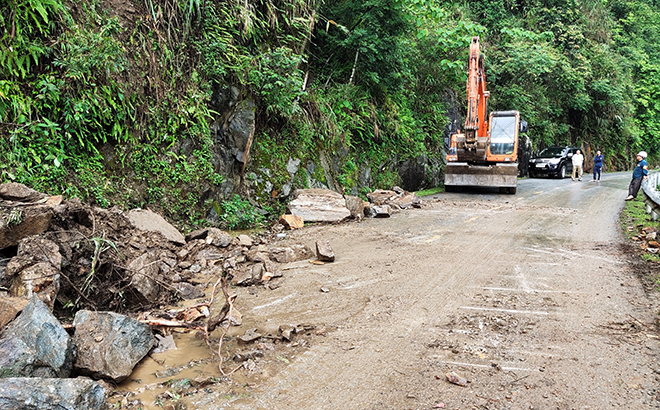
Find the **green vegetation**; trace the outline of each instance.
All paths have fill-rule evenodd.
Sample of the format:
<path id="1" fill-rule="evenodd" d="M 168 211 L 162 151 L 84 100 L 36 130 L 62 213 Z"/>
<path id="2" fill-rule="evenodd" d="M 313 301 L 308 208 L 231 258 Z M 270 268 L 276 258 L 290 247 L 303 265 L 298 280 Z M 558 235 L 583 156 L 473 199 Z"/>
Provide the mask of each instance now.
<path id="1" fill-rule="evenodd" d="M 660 222 L 652 220 L 649 214 L 646 213 L 646 207 L 645 203 L 640 196 L 634 200 L 627 202 L 625 207 L 621 215 L 621 225 L 625 236 L 632 242 L 633 246 L 639 245 L 638 249 L 641 255 L 642 259 L 653 262 L 660 262 L 660 253 L 653 254 L 647 251 L 648 243 L 646 236 L 649 229 L 660 230 Z M 659 239 L 652 239 L 657 242 Z M 660 276 L 658 278 L 659 283 L 660 285 Z"/>
<path id="2" fill-rule="evenodd" d="M 652 164 L 660 160 L 660 17 L 656 0 L 491 0 L 460 2 L 453 0 L 258 0 L 251 2 L 196 0 L 125 3 L 138 12 L 124 13 L 105 0 L 6 0 L 0 4 L 0 155 L 0 181 L 17 181 L 48 193 L 79 197 L 101 206 L 146 207 L 158 210 L 185 228 L 204 223 L 213 208 L 225 227 L 245 227 L 262 222 L 264 213 L 281 210 L 284 189 L 306 187 L 309 181 L 305 169 L 289 174 L 288 161 L 297 158 L 316 182 L 362 194 L 372 188 L 389 188 L 400 183 L 399 163 L 424 156 L 441 162 L 449 112 L 464 111 L 465 63 L 471 36 L 481 36 L 491 94 L 490 109 L 518 109 L 529 124 L 533 145 L 582 144 L 603 150 L 610 170 L 630 168 L 634 151 L 645 149 Z M 236 102 L 254 106 L 254 138 L 247 164 L 239 172 L 219 162 L 227 156 L 217 131 L 225 125 Z M 231 212 L 243 213 L 233 221 Z"/>
<path id="3" fill-rule="evenodd" d="M 433 195 L 437 193 L 444 192 L 444 187 L 437 187 L 439 188 L 434 188 L 418 191 L 415 193 L 420 197 L 421 197 Z"/>
<path id="4" fill-rule="evenodd" d="M 249 201 L 241 199 L 238 195 L 234 195 L 228 200 L 222 202 L 218 207 L 220 212 L 218 212 L 221 223 L 224 228 L 232 230 L 239 229 L 248 229 L 259 225 L 264 222 L 264 217 Z"/>

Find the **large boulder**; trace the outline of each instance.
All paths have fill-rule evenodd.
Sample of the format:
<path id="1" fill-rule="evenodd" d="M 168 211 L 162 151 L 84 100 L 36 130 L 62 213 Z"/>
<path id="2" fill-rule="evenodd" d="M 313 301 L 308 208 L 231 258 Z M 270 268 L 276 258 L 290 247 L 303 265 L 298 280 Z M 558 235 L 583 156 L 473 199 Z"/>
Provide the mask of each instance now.
<path id="1" fill-rule="evenodd" d="M 11 246 L 16 246 L 20 240 L 29 236 L 41 234 L 47 230 L 51 222 L 54 213 L 51 207 L 44 205 L 37 205 L 28 207 L 14 208 L 5 214 L 0 219 L 0 249 L 4 249 Z"/>
<path id="2" fill-rule="evenodd" d="M 185 244 L 185 237 L 173 226 L 169 223 L 161 216 L 149 210 L 139 209 L 133 209 L 127 215 L 128 219 L 135 228 L 149 232 L 159 232 L 168 240 L 176 244 L 181 245 Z"/>
<path id="3" fill-rule="evenodd" d="M 52 377 L 68 377 L 71 371 L 75 354 L 75 346 L 72 340 L 56 318 L 52 314 L 49 308 L 37 297 L 33 296 L 17 318 L 8 325 L 2 336 L 2 343 L 0 343 L 0 355 L 2 359 L 0 363 L 0 373 L 6 377 L 17 376 Z M 9 356 L 19 359 L 25 359 L 27 355 L 31 356 L 27 360 L 18 364 L 8 359 Z"/>
<path id="4" fill-rule="evenodd" d="M 4 183 L 0 184 L 0 199 L 7 201 L 26 203 L 33 203 L 41 201 L 49 197 L 45 194 L 37 191 L 22 184 L 10 182 L 11 183 Z"/>
<path id="5" fill-rule="evenodd" d="M 346 206 L 346 202 L 342 194 L 326 189 L 299 189 L 294 192 L 294 198 L 287 206 L 288 213 L 299 216 L 306 222 L 336 222 L 341 221 L 351 216 L 351 213 Z"/>
<path id="6" fill-rule="evenodd" d="M 105 407 L 106 390 L 97 382 L 84 378 L 69 379 L 49 378 L 5 378 L 0 380 L 0 410 L 99 410 Z"/>
<path id="7" fill-rule="evenodd" d="M 117 383 L 127 378 L 132 372 L 136 364 L 143 359 L 155 344 L 154 336 L 149 326 L 127 316 L 111 312 L 94 312 L 82 310 L 76 313 L 73 324 L 75 328 L 74 338 L 78 353 L 75 363 L 75 369 L 82 374 L 97 378 L 109 379 Z"/>

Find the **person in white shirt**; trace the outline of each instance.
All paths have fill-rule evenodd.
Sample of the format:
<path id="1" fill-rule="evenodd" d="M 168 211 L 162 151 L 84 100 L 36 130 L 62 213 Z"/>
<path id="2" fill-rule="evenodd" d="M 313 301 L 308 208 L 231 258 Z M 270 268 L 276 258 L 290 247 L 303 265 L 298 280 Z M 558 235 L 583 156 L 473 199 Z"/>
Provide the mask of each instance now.
<path id="1" fill-rule="evenodd" d="M 573 165 L 572 174 L 572 180 L 574 181 L 577 173 L 578 180 L 581 181 L 582 179 L 583 170 L 584 156 L 582 155 L 580 150 L 577 150 L 575 154 L 572 157 L 572 167 Z"/>

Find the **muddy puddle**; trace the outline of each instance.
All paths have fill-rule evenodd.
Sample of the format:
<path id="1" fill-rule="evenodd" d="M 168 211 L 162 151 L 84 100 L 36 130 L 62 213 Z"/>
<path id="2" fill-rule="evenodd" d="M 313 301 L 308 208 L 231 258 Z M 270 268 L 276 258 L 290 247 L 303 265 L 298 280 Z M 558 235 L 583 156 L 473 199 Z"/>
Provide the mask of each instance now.
<path id="1" fill-rule="evenodd" d="M 202 332 L 196 330 L 172 329 L 168 331 L 177 348 L 158 353 L 152 352 L 137 365 L 130 377 L 117 386 L 108 401 L 111 408 L 126 409 L 190 409 L 211 408 L 207 401 L 221 401 L 225 403 L 237 403 L 253 397 L 253 392 L 266 380 L 277 374 L 310 346 L 310 340 L 320 332 L 325 333 L 325 329 L 319 330 L 314 326 L 300 325 L 297 336 L 291 336 L 289 340 L 283 339 L 279 330 L 280 323 L 287 323 L 287 318 L 261 317 L 260 312 L 270 305 L 286 300 L 286 296 L 267 303 L 249 308 L 249 299 L 260 299 L 259 294 L 271 295 L 269 290 L 251 288 L 231 288 L 230 293 L 238 295 L 237 311 L 233 313 L 242 324 L 229 327 L 222 344 L 222 373 L 219 368 L 218 341 L 224 330 L 220 327 L 210 334 L 210 340 L 205 340 Z M 253 342 L 243 342 L 238 339 L 252 329 L 257 329 L 262 336 Z M 225 301 L 219 291 L 215 301 L 210 307 L 211 316 L 220 311 Z M 169 309 L 182 310 L 200 301 L 187 301 Z M 244 317 L 241 313 L 242 308 L 250 313 Z M 212 289 L 211 285 L 206 292 L 208 299 Z"/>

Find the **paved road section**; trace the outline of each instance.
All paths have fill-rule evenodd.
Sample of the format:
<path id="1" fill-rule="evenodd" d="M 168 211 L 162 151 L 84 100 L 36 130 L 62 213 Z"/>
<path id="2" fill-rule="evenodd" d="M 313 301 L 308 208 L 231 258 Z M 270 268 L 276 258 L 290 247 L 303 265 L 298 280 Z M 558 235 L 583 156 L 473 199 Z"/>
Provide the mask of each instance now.
<path id="1" fill-rule="evenodd" d="M 605 174 L 600 183 L 550 179 L 520 180 L 516 196 L 489 192 L 445 193 L 426 198 L 424 209 L 403 211 L 389 218 L 330 226 L 313 226 L 291 233 L 291 239 L 313 244 L 317 240 L 328 240 L 336 253 L 336 262 L 323 265 L 300 263 L 288 266 L 282 286 L 274 290 L 243 291 L 236 302 L 246 321 L 260 329 L 274 329 L 283 324 L 310 324 L 317 329 L 300 336 L 279 359 L 279 367 L 257 363 L 251 371 L 254 382 L 244 394 L 200 399 L 197 408 L 218 409 L 559 409 L 658 408 L 658 338 L 651 328 L 657 310 L 655 300 L 646 295 L 623 249 L 619 219 L 630 174 Z M 450 383 L 445 375 L 452 372 L 468 381 L 466 387 Z"/>

